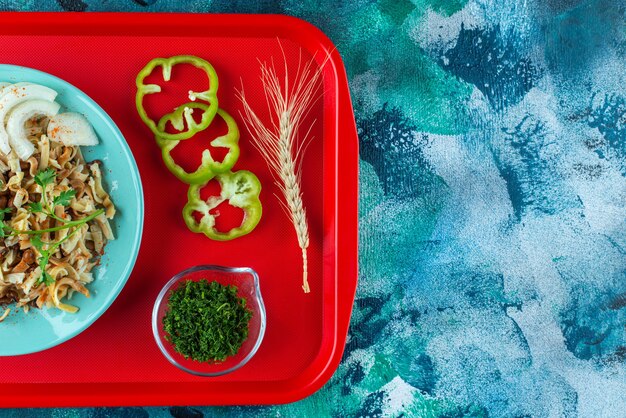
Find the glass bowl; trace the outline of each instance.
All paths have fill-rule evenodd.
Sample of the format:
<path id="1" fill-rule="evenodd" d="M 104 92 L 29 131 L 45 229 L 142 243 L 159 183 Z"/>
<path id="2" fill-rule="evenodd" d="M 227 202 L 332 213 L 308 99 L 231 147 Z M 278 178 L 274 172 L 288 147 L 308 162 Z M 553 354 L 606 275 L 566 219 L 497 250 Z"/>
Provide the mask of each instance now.
<path id="1" fill-rule="evenodd" d="M 250 268 L 234 268 L 211 265 L 203 265 L 190 268 L 174 276 L 164 287 L 159 294 L 155 303 L 152 316 L 152 325 L 154 337 L 158 346 L 163 354 L 173 365 L 186 372 L 199 376 L 219 376 L 235 371 L 247 363 L 257 351 L 263 339 L 266 327 L 266 313 L 260 290 L 258 274 Z M 253 312 L 249 324 L 249 334 L 247 339 L 236 354 L 219 363 L 200 362 L 185 358 L 175 350 L 172 344 L 165 339 L 166 333 L 163 328 L 163 318 L 168 309 L 167 302 L 172 291 L 176 289 L 180 284 L 188 280 L 197 281 L 203 279 L 217 282 L 223 285 L 235 285 L 238 289 L 238 296 L 247 299 L 247 307 Z"/>

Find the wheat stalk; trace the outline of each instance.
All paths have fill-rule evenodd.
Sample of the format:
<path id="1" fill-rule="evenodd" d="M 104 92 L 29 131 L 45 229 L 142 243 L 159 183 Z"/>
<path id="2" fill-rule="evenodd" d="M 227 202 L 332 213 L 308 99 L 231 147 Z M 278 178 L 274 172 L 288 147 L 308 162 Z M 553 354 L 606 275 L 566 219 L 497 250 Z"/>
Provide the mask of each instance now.
<path id="1" fill-rule="evenodd" d="M 301 136 L 300 129 L 315 100 L 319 97 L 315 95 L 322 67 L 317 67 L 313 58 L 302 65 L 302 55 L 291 85 L 283 50 L 283 58 L 285 62 L 285 74 L 282 86 L 272 59 L 271 65 L 266 62 L 260 63 L 261 79 L 271 119 L 270 124 L 264 124 L 251 107 L 246 99 L 243 87 L 238 92 L 238 96 L 243 106 L 242 118 L 253 140 L 253 145 L 261 153 L 274 177 L 277 186 L 283 195 L 278 198 L 294 226 L 302 253 L 303 271 L 303 291 L 309 294 L 307 249 L 309 245 L 309 233 L 306 212 L 302 199 L 301 178 L 302 158 L 310 139 L 310 132 L 315 120 Z"/>

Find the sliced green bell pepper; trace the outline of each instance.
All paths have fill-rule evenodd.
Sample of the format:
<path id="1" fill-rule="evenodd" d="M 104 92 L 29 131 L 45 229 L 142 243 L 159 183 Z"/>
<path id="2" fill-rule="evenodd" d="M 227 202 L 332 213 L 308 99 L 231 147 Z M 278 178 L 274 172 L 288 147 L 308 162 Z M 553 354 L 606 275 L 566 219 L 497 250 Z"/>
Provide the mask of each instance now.
<path id="1" fill-rule="evenodd" d="M 156 140 L 162 152 L 162 158 L 167 168 L 179 179 L 188 184 L 198 184 L 205 183 L 219 173 L 223 173 L 231 169 L 239 158 L 240 151 L 238 144 L 240 135 L 236 122 L 228 113 L 221 109 L 217 109 L 217 113 L 226 123 L 228 129 L 227 133 L 212 140 L 210 144 L 215 147 L 223 147 L 228 148 L 228 152 L 221 162 L 214 160 L 209 149 L 205 149 L 202 153 L 202 163 L 194 172 L 187 172 L 179 165 L 175 161 L 171 154 L 172 151 L 181 141 L 163 139 L 157 135 Z M 183 105 L 170 114 L 166 115 L 159 121 L 158 128 L 163 130 L 167 123 L 178 119 L 188 105 Z M 207 106 L 201 103 L 193 103 L 188 106 L 204 110 Z"/>
<path id="2" fill-rule="evenodd" d="M 217 92 L 218 88 L 218 77 L 212 65 L 204 59 L 195 56 L 181 55 L 168 58 L 156 58 L 150 61 L 138 74 L 136 80 L 137 91 L 136 96 L 136 106 L 140 117 L 156 136 L 169 140 L 182 140 L 190 138 L 196 133 L 207 128 L 214 118 L 218 108 Z M 168 82 L 171 78 L 172 67 L 178 64 L 190 64 L 203 70 L 207 75 L 209 83 L 209 87 L 206 91 L 198 92 L 189 91 L 189 98 L 191 102 L 200 99 L 208 103 L 207 109 L 203 114 L 200 122 L 196 122 L 192 116 L 193 102 L 183 106 L 189 109 L 176 114 L 176 117 L 171 120 L 172 125 L 180 132 L 173 134 L 165 132 L 165 126 L 159 128 L 158 124 L 148 116 L 143 104 L 144 96 L 161 92 L 161 86 L 154 84 L 144 84 L 145 78 L 149 76 L 157 66 L 162 67 L 164 81 Z M 185 122 L 187 127 L 185 131 Z"/>
<path id="3" fill-rule="evenodd" d="M 261 189 L 261 185 L 257 177 L 251 172 L 244 170 L 217 174 L 215 178 L 221 185 L 221 196 L 213 196 L 204 201 L 200 196 L 200 191 L 208 183 L 191 185 L 188 192 L 188 201 L 183 210 L 183 218 L 190 231 L 197 233 L 203 233 L 210 239 L 221 241 L 230 240 L 247 234 L 255 228 L 262 216 L 262 207 L 259 197 Z M 233 206 L 241 208 L 244 212 L 244 217 L 241 225 L 226 232 L 217 231 L 215 227 L 215 216 L 209 212 L 226 200 Z M 203 215 L 199 222 L 194 218 L 194 212 L 198 212 Z"/>

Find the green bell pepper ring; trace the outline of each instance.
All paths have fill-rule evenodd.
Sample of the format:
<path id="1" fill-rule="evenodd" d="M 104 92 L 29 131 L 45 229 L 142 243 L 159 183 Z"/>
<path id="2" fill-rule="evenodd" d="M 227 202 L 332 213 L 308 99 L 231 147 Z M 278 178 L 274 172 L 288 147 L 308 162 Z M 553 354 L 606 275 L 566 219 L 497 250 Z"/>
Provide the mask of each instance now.
<path id="1" fill-rule="evenodd" d="M 207 128 L 212 121 L 218 109 L 217 91 L 218 87 L 218 77 L 212 65 L 204 59 L 195 56 L 181 55 L 168 58 L 156 58 L 150 61 L 138 74 L 136 80 L 137 91 L 136 96 L 136 107 L 140 117 L 155 135 L 168 140 L 182 140 L 190 138 L 196 133 Z M 199 123 L 194 120 L 191 111 L 182 112 L 176 115 L 176 119 L 171 120 L 172 125 L 180 132 L 173 134 L 167 133 L 164 127 L 160 129 L 157 123 L 149 117 L 143 104 L 144 96 L 161 92 L 161 86 L 154 84 L 144 84 L 145 78 L 149 76 L 157 66 L 162 67 L 164 81 L 168 82 L 171 78 L 172 66 L 184 63 L 193 65 L 206 73 L 209 81 L 209 89 L 202 92 L 189 91 L 189 98 L 192 103 L 198 98 L 210 104 L 203 114 Z M 186 122 L 187 130 L 183 130 Z M 191 109 L 190 103 L 186 106 Z"/>
<path id="2" fill-rule="evenodd" d="M 197 233 L 203 233 L 210 239 L 221 241 L 230 240 L 248 234 L 256 227 L 262 216 L 262 207 L 259 197 L 261 189 L 261 185 L 257 177 L 251 172 L 244 170 L 217 174 L 215 178 L 221 185 L 221 196 L 212 196 L 205 201 L 200 196 L 200 190 L 208 183 L 191 185 L 188 192 L 188 201 L 183 210 L 183 218 L 190 231 Z M 217 231 L 215 227 L 215 216 L 209 212 L 226 200 L 233 206 L 241 208 L 244 212 L 244 217 L 241 225 L 226 232 Z M 199 223 L 194 217 L 194 211 L 203 214 Z"/>
<path id="3" fill-rule="evenodd" d="M 194 172 L 187 172 L 179 165 L 175 161 L 171 154 L 172 150 L 181 142 L 169 140 L 156 136 L 157 143 L 161 149 L 164 163 L 169 170 L 180 180 L 188 184 L 198 184 L 205 183 L 219 173 L 223 173 L 231 169 L 239 158 L 240 150 L 238 144 L 240 135 L 238 127 L 235 121 L 228 113 L 221 109 L 217 109 L 217 113 L 226 123 L 228 130 L 226 134 L 212 140 L 210 144 L 215 147 L 223 147 L 228 148 L 228 152 L 221 162 L 214 160 L 209 149 L 205 149 L 202 153 L 202 163 Z M 185 112 L 187 105 L 183 105 L 170 114 L 164 116 L 159 122 L 158 129 L 163 129 L 167 123 L 179 118 L 181 113 Z M 188 105 L 206 111 L 207 106 L 201 103 L 195 103 Z"/>

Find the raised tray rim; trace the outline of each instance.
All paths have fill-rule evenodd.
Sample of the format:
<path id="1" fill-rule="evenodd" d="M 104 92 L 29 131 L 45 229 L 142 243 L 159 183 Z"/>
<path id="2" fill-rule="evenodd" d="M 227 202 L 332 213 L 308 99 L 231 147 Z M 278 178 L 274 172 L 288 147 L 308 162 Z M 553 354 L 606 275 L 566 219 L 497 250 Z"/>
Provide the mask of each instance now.
<path id="1" fill-rule="evenodd" d="M 41 407 L 147 405 L 241 405 L 289 403 L 305 398 L 321 388 L 333 375 L 342 358 L 357 284 L 358 242 L 358 140 L 345 70 L 340 56 L 334 45 L 319 29 L 300 19 L 283 15 L 262 15 L 92 12 L 86 13 L 58 12 L 0 12 L 0 20 L 5 22 L 0 32 L 7 34 L 25 34 L 24 27 L 28 27 L 28 35 L 87 35 L 106 26 L 106 34 L 97 33 L 101 36 L 124 34 L 142 36 L 171 36 L 172 30 L 178 36 L 198 36 L 207 30 L 207 18 L 211 20 L 211 36 L 273 36 L 290 39 L 306 49 L 322 49 L 329 52 L 329 63 L 336 77 L 337 95 L 336 135 L 343 141 L 335 141 L 335 225 L 334 229 L 335 265 L 335 334 L 332 346 L 328 346 L 300 376 L 289 380 L 262 384 L 267 388 L 259 390 L 259 383 L 220 382 L 219 401 L 214 396 L 207 397 L 207 389 L 211 383 L 187 382 L 178 384 L 175 392 L 168 389 L 165 383 L 65 383 L 51 384 L 35 383 L 6 385 L 0 396 L 0 407 Z M 50 21 L 55 22 L 53 34 L 50 30 Z"/>

